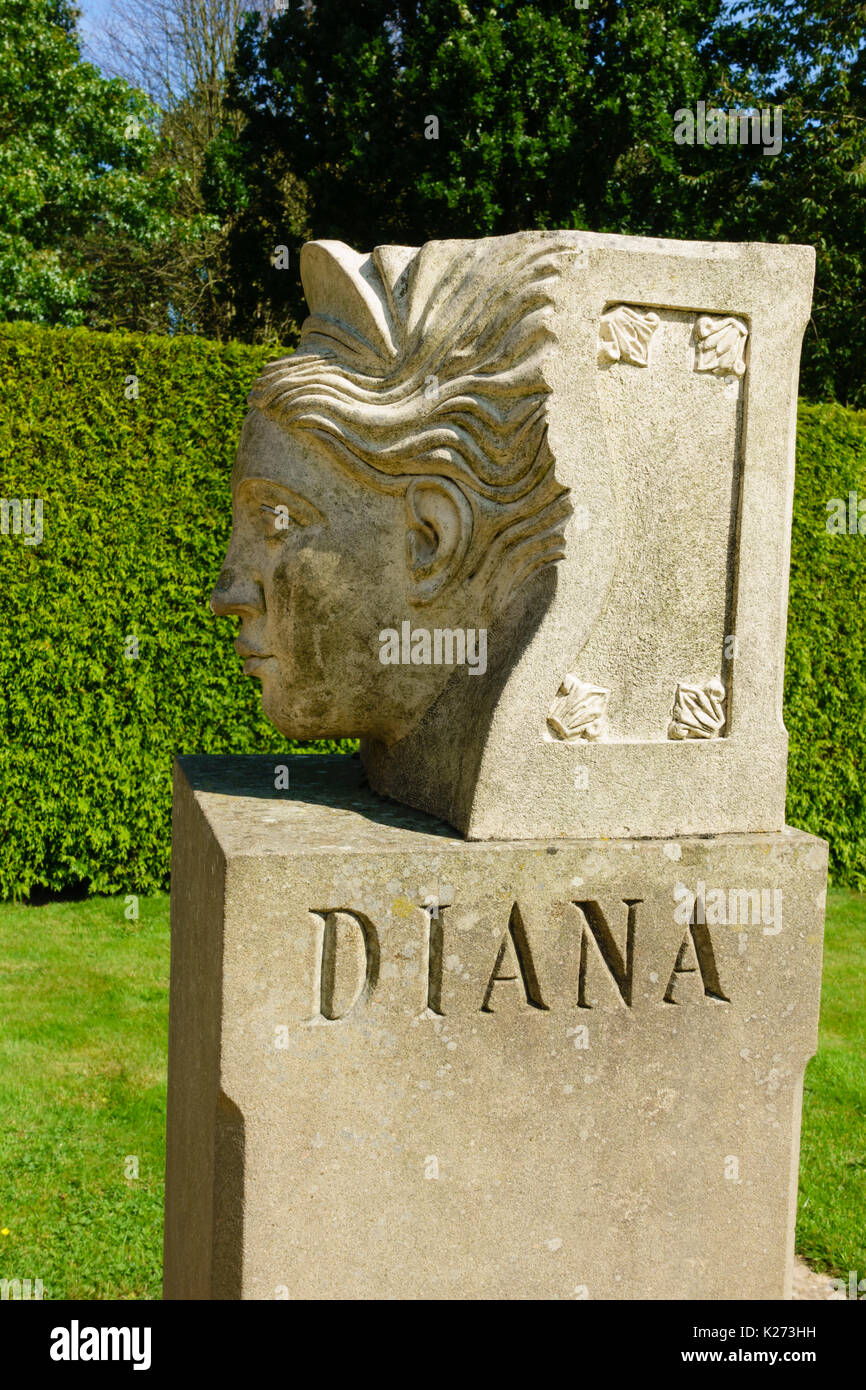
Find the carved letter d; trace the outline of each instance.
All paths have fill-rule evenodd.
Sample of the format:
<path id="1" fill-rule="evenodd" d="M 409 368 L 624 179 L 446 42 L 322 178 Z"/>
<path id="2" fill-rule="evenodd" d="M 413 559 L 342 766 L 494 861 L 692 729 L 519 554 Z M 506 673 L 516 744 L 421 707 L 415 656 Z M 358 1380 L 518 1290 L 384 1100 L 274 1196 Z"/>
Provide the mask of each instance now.
<path id="1" fill-rule="evenodd" d="M 366 1003 L 377 985 L 379 976 L 379 943 L 375 927 L 362 913 L 344 908 L 311 909 L 312 914 L 323 920 L 318 987 L 320 1017 L 328 1021 L 341 1020 Z"/>

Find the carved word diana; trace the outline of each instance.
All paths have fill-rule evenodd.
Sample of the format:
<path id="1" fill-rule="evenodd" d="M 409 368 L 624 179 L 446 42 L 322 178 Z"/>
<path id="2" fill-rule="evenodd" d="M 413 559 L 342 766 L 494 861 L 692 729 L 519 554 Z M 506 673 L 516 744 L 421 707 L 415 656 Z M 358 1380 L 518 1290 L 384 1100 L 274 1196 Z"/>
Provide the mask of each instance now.
<path id="1" fill-rule="evenodd" d="M 402 622 L 400 632 L 395 629 L 386 629 L 379 632 L 380 653 L 379 658 L 382 665 L 467 665 L 471 675 L 483 675 L 487 668 L 487 629 L 436 629 L 432 631 L 422 628 L 412 629 L 409 620 Z"/>
<path id="2" fill-rule="evenodd" d="M 656 942 L 664 956 L 649 973 L 645 950 L 637 951 L 637 929 L 642 899 L 623 899 L 618 916 L 625 912 L 625 931 L 615 930 L 611 919 L 596 900 L 572 901 L 568 906 L 574 915 L 566 934 L 568 965 L 547 932 L 531 939 L 520 904 L 513 901 L 498 944 L 485 933 L 478 941 L 478 950 L 449 923 L 452 907 L 426 908 L 426 967 L 419 978 L 418 1006 L 435 1015 L 475 1012 L 492 1015 L 509 996 L 524 1007 L 544 1012 L 561 1007 L 593 1009 L 595 989 L 606 980 L 610 999 L 631 1010 L 639 1000 L 636 974 L 654 982 L 651 1002 L 677 1006 L 684 1001 L 684 987 L 692 980 L 692 995 L 712 1003 L 729 1004 L 729 996 L 722 984 L 710 934 L 705 922 L 692 920 L 672 936 Z M 313 981 L 314 1013 L 305 1020 L 309 1023 L 337 1022 L 361 1011 L 376 995 L 385 979 L 395 978 L 393 963 L 382 962 L 383 940 L 373 921 L 363 912 L 345 907 L 309 909 L 319 926 L 317 978 Z M 354 984 L 349 997 L 336 988 L 340 957 L 355 958 Z M 453 968 L 459 953 L 464 957 L 465 988 Z M 636 973 L 638 953 L 642 964 Z"/>

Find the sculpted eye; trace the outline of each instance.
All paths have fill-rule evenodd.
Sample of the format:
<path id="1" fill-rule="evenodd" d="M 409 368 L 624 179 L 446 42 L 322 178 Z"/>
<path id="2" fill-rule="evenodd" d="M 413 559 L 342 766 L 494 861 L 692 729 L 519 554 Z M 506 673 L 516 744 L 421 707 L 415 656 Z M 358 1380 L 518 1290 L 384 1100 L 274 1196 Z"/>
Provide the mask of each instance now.
<path id="1" fill-rule="evenodd" d="M 260 507 L 260 513 L 262 518 L 264 535 L 269 539 L 281 539 L 286 533 L 293 522 L 287 506 L 281 504 L 274 506 L 262 503 Z"/>

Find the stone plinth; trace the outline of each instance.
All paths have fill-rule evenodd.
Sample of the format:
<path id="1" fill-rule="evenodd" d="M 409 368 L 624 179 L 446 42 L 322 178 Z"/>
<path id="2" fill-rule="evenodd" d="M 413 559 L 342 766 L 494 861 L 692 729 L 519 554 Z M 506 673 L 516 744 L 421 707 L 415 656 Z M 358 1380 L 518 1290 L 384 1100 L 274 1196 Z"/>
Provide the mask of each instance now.
<path id="1" fill-rule="evenodd" d="M 169 1298 L 322 1299 L 775 1299 L 790 1294 L 803 1069 L 816 1044 L 826 865 L 826 844 L 797 830 L 668 840 L 466 842 L 437 821 L 370 793 L 356 759 L 290 758 L 290 789 L 274 791 L 278 757 L 182 759 L 175 783 L 165 1296 Z"/>

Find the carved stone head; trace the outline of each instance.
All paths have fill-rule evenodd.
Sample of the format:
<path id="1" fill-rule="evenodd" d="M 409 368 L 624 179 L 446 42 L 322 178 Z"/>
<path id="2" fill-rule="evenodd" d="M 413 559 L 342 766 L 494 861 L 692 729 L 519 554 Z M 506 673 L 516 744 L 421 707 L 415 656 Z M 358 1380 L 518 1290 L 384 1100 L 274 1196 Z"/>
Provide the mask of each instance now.
<path id="1" fill-rule="evenodd" d="M 233 537 L 211 602 L 215 613 L 241 619 L 235 648 L 261 684 L 264 712 L 283 733 L 294 738 L 357 737 L 373 788 L 443 817 L 471 837 L 669 835 L 782 827 L 787 749 L 781 705 L 799 338 L 809 314 L 813 252 L 803 247 L 686 243 L 575 232 L 528 232 L 500 238 L 380 247 L 365 256 L 338 242 L 311 242 L 302 251 L 301 274 L 310 310 L 297 352 L 268 366 L 254 386 L 233 473 Z"/>
<path id="2" fill-rule="evenodd" d="M 302 249 L 301 270 L 310 311 L 297 353 L 268 365 L 252 392 L 233 477 L 234 530 L 212 603 L 215 612 L 242 618 L 236 646 L 248 672 L 261 680 L 264 710 L 281 732 L 299 738 L 361 736 L 392 744 L 409 733 L 455 673 L 451 662 L 424 664 L 383 662 L 381 633 L 411 631 L 473 633 L 470 645 L 501 616 L 529 577 L 564 554 L 564 526 L 571 509 L 547 442 L 545 359 L 552 341 L 550 286 L 557 272 L 556 243 L 519 236 L 491 242 L 432 243 L 421 249 L 382 246 L 366 257 L 337 242 L 312 242 Z"/>

